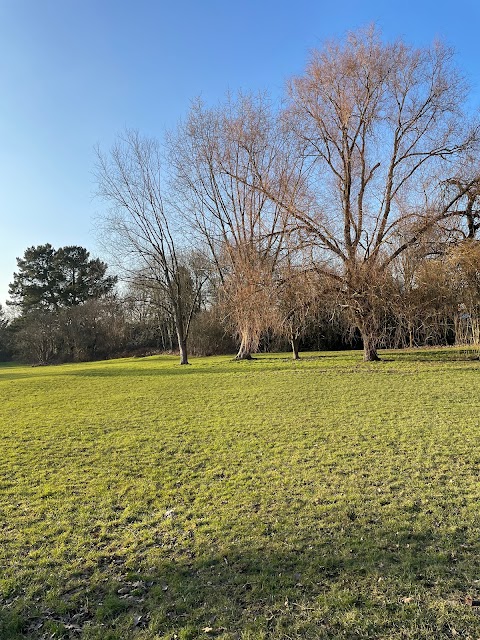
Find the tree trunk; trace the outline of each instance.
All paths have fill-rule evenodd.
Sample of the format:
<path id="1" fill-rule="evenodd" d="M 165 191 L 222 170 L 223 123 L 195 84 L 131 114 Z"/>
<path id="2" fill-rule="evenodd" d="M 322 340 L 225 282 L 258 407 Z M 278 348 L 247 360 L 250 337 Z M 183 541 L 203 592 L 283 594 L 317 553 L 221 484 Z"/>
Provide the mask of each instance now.
<path id="1" fill-rule="evenodd" d="M 187 348 L 187 339 L 184 333 L 183 327 L 181 323 L 179 322 L 176 327 L 176 331 L 177 335 L 179 351 L 180 355 L 180 365 L 189 365 L 188 359 Z"/>
<path id="2" fill-rule="evenodd" d="M 379 361 L 380 359 L 377 352 L 377 340 L 373 336 L 369 335 L 362 334 L 362 338 L 364 347 L 364 361 L 370 362 L 373 361 Z"/>
<path id="3" fill-rule="evenodd" d="M 363 360 L 367 362 L 378 361 L 380 360 L 377 351 L 377 347 L 380 341 L 381 329 L 371 305 L 366 304 L 363 309 L 359 309 L 356 314 L 356 325 L 360 332 L 363 344 L 364 354 Z"/>
<path id="4" fill-rule="evenodd" d="M 179 337 L 180 364 L 183 365 L 187 365 L 189 364 L 188 360 L 187 347 L 187 343 L 186 339 L 182 339 L 181 341 Z"/>
<path id="5" fill-rule="evenodd" d="M 299 338 L 291 338 L 292 354 L 294 360 L 296 360 L 300 359 L 299 352 Z"/>
<path id="6" fill-rule="evenodd" d="M 241 343 L 238 351 L 236 357 L 237 360 L 252 360 L 252 357 L 250 347 L 250 342 L 247 335 L 242 335 Z"/>

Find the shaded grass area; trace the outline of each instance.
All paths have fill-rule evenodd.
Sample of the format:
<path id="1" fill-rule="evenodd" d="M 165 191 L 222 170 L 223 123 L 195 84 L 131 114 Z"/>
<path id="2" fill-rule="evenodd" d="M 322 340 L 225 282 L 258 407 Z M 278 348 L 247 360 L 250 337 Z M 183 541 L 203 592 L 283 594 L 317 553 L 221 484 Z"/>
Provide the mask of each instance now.
<path id="1" fill-rule="evenodd" d="M 385 354 L 382 363 L 363 363 L 359 352 L 311 354 L 298 364 L 281 355 L 260 356 L 253 362 L 235 362 L 228 358 L 197 359 L 191 367 L 179 367 L 174 358 L 159 357 L 41 368 L 0 366 L 0 638 L 163 639 L 209 637 L 228 639 L 287 638 L 480 638 L 480 616 L 464 599 L 480 595 L 480 494 L 479 363 L 473 353 L 449 349 Z"/>

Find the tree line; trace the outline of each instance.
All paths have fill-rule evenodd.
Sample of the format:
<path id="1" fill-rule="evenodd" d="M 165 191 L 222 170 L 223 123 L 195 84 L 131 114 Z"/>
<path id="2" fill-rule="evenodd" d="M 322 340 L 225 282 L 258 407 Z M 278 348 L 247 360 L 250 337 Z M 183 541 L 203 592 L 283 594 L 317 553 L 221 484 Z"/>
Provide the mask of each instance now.
<path id="1" fill-rule="evenodd" d="M 96 191 L 108 206 L 100 221 L 104 242 L 110 247 L 116 268 L 127 289 L 112 297 L 113 282 L 83 300 L 65 286 L 55 308 L 53 296 L 42 311 L 58 318 L 64 311 L 104 304 L 117 305 L 112 314 L 131 328 L 134 317 L 156 317 L 158 331 L 168 331 L 169 347 L 178 348 L 182 365 L 188 363 L 188 343 L 200 343 L 211 330 L 225 349 L 232 349 L 231 337 L 237 341 L 239 359 L 250 358 L 257 349 L 288 341 L 296 358 L 302 341 L 310 347 L 320 335 L 328 345 L 363 344 L 365 360 L 377 360 L 380 346 L 407 346 L 479 340 L 478 203 L 480 184 L 478 161 L 479 124 L 467 109 L 468 89 L 448 47 L 438 42 L 428 48 L 415 48 L 399 40 L 388 44 L 373 27 L 327 43 L 311 55 L 303 74 L 292 79 L 279 106 L 263 95 L 228 96 L 222 104 L 210 108 L 197 99 L 184 121 L 161 142 L 127 130 L 108 153 L 97 148 Z"/>
<path id="2" fill-rule="evenodd" d="M 116 286 L 116 277 L 106 275 L 107 265 L 97 260 L 90 260 L 88 252 L 81 247 L 65 247 L 58 251 L 59 255 L 77 256 L 80 260 L 69 272 L 70 278 L 54 279 L 59 272 L 58 264 L 46 269 L 41 255 L 56 253 L 50 244 L 27 249 L 12 283 L 10 304 L 16 311 L 13 320 L 8 321 L 6 312 L 0 307 L 0 360 L 7 360 L 13 357 L 34 364 L 46 364 L 178 351 L 174 318 L 165 295 L 141 274 L 120 291 Z M 447 344 L 480 344 L 480 246 L 476 241 L 456 244 L 445 254 L 425 259 L 424 252 L 414 249 L 403 256 L 400 273 L 388 283 L 379 302 L 381 309 L 379 345 L 392 348 Z M 292 349 L 293 358 L 299 358 L 300 343 L 306 350 L 342 349 L 361 346 L 361 337 L 352 324 L 349 310 L 338 304 L 337 296 L 329 296 L 315 275 L 298 272 L 285 285 L 285 298 L 270 301 L 268 328 L 259 336 L 257 349 L 264 351 Z M 229 316 L 231 299 L 225 296 L 211 264 L 210 279 L 203 285 L 195 307 L 189 331 L 190 350 L 196 355 L 210 355 L 234 352 L 238 338 L 236 319 Z M 182 266 L 187 305 L 195 295 L 195 259 Z M 82 277 L 78 275 L 90 261 L 96 266 L 89 274 L 90 285 L 86 287 Z M 202 278 L 206 262 L 202 262 Z"/>

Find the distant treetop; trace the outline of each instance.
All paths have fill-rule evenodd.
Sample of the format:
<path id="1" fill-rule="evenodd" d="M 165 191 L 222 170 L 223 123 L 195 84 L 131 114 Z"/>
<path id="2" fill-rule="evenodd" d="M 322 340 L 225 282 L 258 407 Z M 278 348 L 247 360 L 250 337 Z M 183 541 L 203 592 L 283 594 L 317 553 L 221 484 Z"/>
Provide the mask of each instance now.
<path id="1" fill-rule="evenodd" d="M 70 246 L 62 247 L 57 250 L 48 244 L 27 248 L 22 258 L 17 258 L 18 271 L 13 274 L 13 282 L 8 286 L 11 299 L 8 304 L 18 306 L 23 313 L 35 310 L 53 310 L 80 305 L 90 299 L 98 299 L 111 292 L 117 281 L 117 276 L 106 276 L 108 265 L 98 259 L 91 259 L 88 251 L 80 246 Z"/>

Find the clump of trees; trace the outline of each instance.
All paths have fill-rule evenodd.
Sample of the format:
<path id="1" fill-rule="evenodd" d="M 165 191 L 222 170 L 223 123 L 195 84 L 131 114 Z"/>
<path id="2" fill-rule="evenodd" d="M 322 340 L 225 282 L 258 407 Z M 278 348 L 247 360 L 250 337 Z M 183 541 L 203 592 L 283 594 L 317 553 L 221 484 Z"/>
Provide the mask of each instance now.
<path id="1" fill-rule="evenodd" d="M 249 359 L 257 349 L 290 344 L 294 358 L 299 358 L 300 342 L 308 346 L 363 344 L 365 360 L 378 360 L 378 347 L 480 341 L 479 288 L 480 170 L 476 161 L 480 136 L 479 123 L 466 111 L 467 87 L 447 47 L 438 42 L 428 48 L 415 48 L 399 40 L 388 44 L 373 27 L 350 34 L 342 41 L 331 41 L 312 53 L 303 74 L 290 80 L 284 102 L 275 106 L 264 96 L 229 96 L 224 103 L 211 108 L 196 100 L 187 117 L 163 144 L 128 130 L 108 153 L 98 151 L 96 173 L 99 194 L 110 207 L 102 218 L 105 240 L 119 260 L 123 280 L 129 283 L 129 295 L 115 299 L 117 318 L 124 317 L 123 347 L 129 344 L 125 327 L 134 327 L 136 345 L 150 341 L 180 352 L 180 364 L 188 364 L 188 338 L 196 349 L 210 354 L 232 346 L 227 333 L 236 339 L 238 359 Z M 55 251 L 48 245 L 27 251 L 10 291 L 25 320 L 32 312 L 58 314 L 112 299 L 113 280 L 106 279 L 100 263 L 96 264 L 98 278 L 88 285 L 90 272 L 71 268 L 81 257 L 78 247 Z M 50 275 L 42 281 L 29 280 L 28 263 Z M 53 331 L 45 321 L 45 337 Z"/>
<path id="2" fill-rule="evenodd" d="M 17 259 L 18 271 L 14 273 L 9 289 L 11 298 L 8 303 L 14 310 L 15 319 L 4 328 L 5 350 L 25 360 L 42 364 L 67 360 L 81 360 L 107 356 L 111 352 L 120 309 L 112 294 L 118 278 L 107 274 L 107 265 L 98 259 L 92 259 L 85 248 L 78 246 L 68 246 L 55 249 L 49 244 L 26 248 L 22 258 Z"/>

